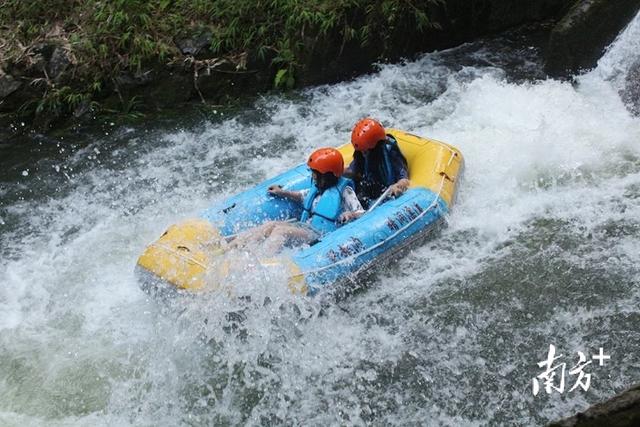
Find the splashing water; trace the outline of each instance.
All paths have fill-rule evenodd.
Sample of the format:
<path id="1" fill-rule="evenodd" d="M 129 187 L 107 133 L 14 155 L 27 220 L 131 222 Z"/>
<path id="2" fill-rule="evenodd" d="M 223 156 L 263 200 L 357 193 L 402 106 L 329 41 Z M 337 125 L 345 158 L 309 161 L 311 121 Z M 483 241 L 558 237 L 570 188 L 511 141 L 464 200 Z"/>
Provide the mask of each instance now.
<path id="1" fill-rule="evenodd" d="M 0 424 L 52 425 L 305 424 L 538 424 L 568 415 L 633 384 L 640 375 L 640 295 L 638 291 L 640 250 L 640 120 L 629 115 L 618 95 L 618 82 L 639 50 L 638 17 L 608 50 L 597 68 L 572 84 L 542 78 L 536 50 L 519 41 L 502 39 L 478 42 L 402 64 L 383 66 L 378 73 L 349 82 L 306 90 L 290 98 L 271 95 L 243 111 L 194 125 L 192 117 L 147 128 L 115 129 L 91 142 L 88 135 L 67 136 L 65 141 L 35 140 L 23 149 L 0 150 Z M 375 116 L 385 124 L 448 142 L 462 149 L 467 167 L 459 199 L 443 233 L 390 267 L 363 290 L 342 301 L 328 303 L 290 295 L 281 274 L 247 268 L 234 279 L 246 292 L 238 299 L 219 292 L 173 302 L 168 310 L 139 291 L 132 270 L 142 249 L 172 223 L 201 211 L 208 205 L 301 162 L 314 147 L 346 142 L 353 122 L 365 115 Z M 612 356 L 610 366 L 594 367 L 591 390 L 533 397 L 530 384 L 551 343 L 567 357 L 602 347 Z"/>

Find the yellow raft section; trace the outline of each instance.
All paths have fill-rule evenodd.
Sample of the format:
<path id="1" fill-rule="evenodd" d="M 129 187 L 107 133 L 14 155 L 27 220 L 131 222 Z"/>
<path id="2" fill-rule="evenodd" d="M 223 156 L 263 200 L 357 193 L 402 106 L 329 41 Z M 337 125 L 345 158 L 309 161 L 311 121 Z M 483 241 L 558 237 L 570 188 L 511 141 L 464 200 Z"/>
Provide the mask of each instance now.
<path id="1" fill-rule="evenodd" d="M 221 237 L 217 229 L 209 222 L 203 219 L 190 219 L 178 224 L 173 225 L 155 242 L 148 246 L 138 260 L 138 265 L 149 272 L 179 289 L 195 291 L 208 291 L 223 288 L 225 278 L 228 274 L 228 264 L 224 263 L 212 268 L 214 259 L 223 252 L 220 246 Z M 459 150 L 445 143 L 431 139 L 423 138 L 399 130 L 391 129 L 386 131 L 395 138 L 402 153 L 408 164 L 411 186 L 426 188 L 441 196 L 451 209 L 454 200 L 459 176 L 463 168 L 463 159 Z M 262 265 L 278 264 L 286 264 L 291 275 L 299 279 L 289 283 L 290 290 L 295 293 L 304 293 L 306 286 L 300 279 L 302 275 L 296 264 L 285 258 L 261 260 Z M 339 148 L 345 160 L 345 164 L 349 164 L 353 157 L 353 148 L 351 144 L 345 144 Z"/>

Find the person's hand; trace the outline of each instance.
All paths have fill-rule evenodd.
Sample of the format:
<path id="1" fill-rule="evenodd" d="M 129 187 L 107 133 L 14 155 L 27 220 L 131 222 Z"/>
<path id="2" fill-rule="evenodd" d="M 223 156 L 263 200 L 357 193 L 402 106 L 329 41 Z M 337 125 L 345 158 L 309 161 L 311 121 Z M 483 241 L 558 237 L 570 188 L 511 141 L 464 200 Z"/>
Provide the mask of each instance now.
<path id="1" fill-rule="evenodd" d="M 408 188 L 408 180 L 401 180 L 394 184 L 389 187 L 389 194 L 394 197 L 396 197 L 402 195 Z"/>
<path id="2" fill-rule="evenodd" d="M 267 190 L 268 194 L 275 196 L 278 196 L 282 194 L 284 190 L 283 191 L 282 186 L 278 185 L 270 185 Z"/>
<path id="3" fill-rule="evenodd" d="M 344 212 L 339 216 L 338 221 L 339 223 L 343 224 L 351 221 L 360 217 L 362 214 L 361 212 L 353 211 L 349 212 Z"/>

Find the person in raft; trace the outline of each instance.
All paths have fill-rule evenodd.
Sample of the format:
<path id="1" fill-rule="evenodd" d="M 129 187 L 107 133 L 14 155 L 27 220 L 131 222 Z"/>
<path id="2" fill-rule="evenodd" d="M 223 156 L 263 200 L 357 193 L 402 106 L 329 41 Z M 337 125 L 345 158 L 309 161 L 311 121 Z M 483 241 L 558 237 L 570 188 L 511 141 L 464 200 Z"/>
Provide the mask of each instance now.
<path id="1" fill-rule="evenodd" d="M 363 206 L 367 207 L 385 192 L 388 187 L 391 196 L 399 196 L 407 190 L 410 184 L 407 162 L 399 149 L 396 141 L 391 135 L 387 135 L 385 130 L 381 123 L 371 118 L 366 118 L 359 121 L 353 129 L 351 136 L 351 142 L 355 150 L 353 160 L 345 172 L 345 175 L 354 180 L 356 193 Z M 349 220 L 362 215 L 360 213 L 347 214 Z"/>
<path id="2" fill-rule="evenodd" d="M 301 204 L 303 208 L 303 212 L 299 222 L 268 221 L 257 228 L 245 233 L 231 242 L 232 247 L 238 248 L 247 244 L 264 241 L 265 251 L 278 252 L 286 245 L 294 245 L 311 244 L 325 234 L 335 230 L 343 223 L 355 217 L 350 214 L 360 215 L 365 212 L 355 193 L 352 180 L 343 177 L 344 167 L 344 161 L 340 152 L 333 148 L 320 148 L 311 154 L 307 163 L 312 173 L 312 186 L 308 189 L 300 191 L 292 191 L 284 190 L 281 186 L 273 185 L 268 188 L 268 193 L 273 196 L 285 198 Z"/>

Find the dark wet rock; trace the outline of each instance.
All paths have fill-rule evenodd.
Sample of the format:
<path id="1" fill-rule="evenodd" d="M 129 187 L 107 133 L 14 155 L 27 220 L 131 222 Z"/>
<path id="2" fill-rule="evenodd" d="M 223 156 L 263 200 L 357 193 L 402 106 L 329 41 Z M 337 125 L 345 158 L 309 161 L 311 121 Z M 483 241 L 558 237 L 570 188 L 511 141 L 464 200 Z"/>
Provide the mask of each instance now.
<path id="1" fill-rule="evenodd" d="M 625 86 L 621 94 L 621 96 L 628 108 L 635 116 L 640 116 L 640 61 L 636 61 L 631 67 L 625 79 Z"/>
<path id="2" fill-rule="evenodd" d="M 57 46 L 57 45 L 50 42 L 41 42 L 35 44 L 31 47 L 31 51 L 33 54 L 40 55 L 47 61 L 52 57 L 53 53 Z"/>
<path id="3" fill-rule="evenodd" d="M 67 50 L 60 46 L 56 46 L 53 50 L 49 59 L 46 66 L 49 78 L 53 79 L 55 81 L 59 81 L 63 74 L 72 63 L 71 59 Z"/>
<path id="4" fill-rule="evenodd" d="M 552 76 L 564 76 L 577 73 L 581 70 L 590 69 L 594 67 L 606 48 L 638 12 L 640 8 L 640 0 L 578 0 L 565 16 L 552 30 L 546 56 L 546 69 Z"/>
<path id="5" fill-rule="evenodd" d="M 191 76 L 176 68 L 172 68 L 158 73 L 156 78 L 163 82 L 159 84 L 150 85 L 147 91 L 139 95 L 153 108 L 158 110 L 174 108 L 178 105 L 192 99 L 194 93 L 193 82 Z"/>
<path id="6" fill-rule="evenodd" d="M 450 28 L 454 30 L 456 34 L 462 34 L 467 38 L 508 29 L 525 23 L 539 21 L 555 17 L 564 12 L 573 4 L 573 0 L 532 0 L 526 1 L 500 0 L 449 0 L 443 3 L 440 21 L 444 29 Z"/>
<path id="7" fill-rule="evenodd" d="M 21 71 L 26 75 L 30 77 L 44 77 L 44 72 L 47 66 L 47 60 L 44 55 L 39 53 L 31 54 L 30 61 Z"/>
<path id="8" fill-rule="evenodd" d="M 91 111 L 91 102 L 87 101 L 83 101 L 74 109 L 73 113 L 73 117 L 78 118 L 79 118 L 85 115 Z"/>
<path id="9" fill-rule="evenodd" d="M 193 86 L 192 77 L 181 67 L 165 67 L 159 66 L 137 73 L 122 73 L 114 80 L 115 86 L 111 89 L 115 92 L 99 102 L 107 109 L 118 111 L 128 110 L 132 108 L 143 110 L 158 110 L 170 108 L 175 108 L 181 103 L 188 101 L 193 95 Z"/>
<path id="10" fill-rule="evenodd" d="M 21 82 L 15 79 L 10 75 L 4 73 L 4 71 L 0 69 L 0 102 L 9 95 L 16 91 L 22 86 Z"/>
<path id="11" fill-rule="evenodd" d="M 14 75 L 19 74 L 23 75 L 28 78 L 52 78 L 53 72 L 56 78 L 68 67 L 67 59 L 64 52 L 56 51 L 62 48 L 56 43 L 47 41 L 34 44 L 27 51 L 29 60 L 21 64 L 15 64 L 9 72 Z M 51 60 L 54 56 L 54 52 L 56 57 L 54 61 L 55 63 L 53 67 L 51 65 Z"/>
<path id="12" fill-rule="evenodd" d="M 114 80 L 116 84 L 119 89 L 127 89 L 147 85 L 153 81 L 153 70 L 146 70 L 135 73 L 123 72 L 118 75 Z"/>
<path id="13" fill-rule="evenodd" d="M 255 57 L 239 56 L 231 58 L 216 58 L 195 61 L 189 66 L 194 78 L 194 95 L 203 99 L 218 104 L 228 102 L 248 94 L 267 90 L 271 88 L 272 82 L 267 61 L 258 61 Z"/>
<path id="14" fill-rule="evenodd" d="M 42 97 L 43 89 L 42 87 L 23 75 L 17 72 L 15 74 L 9 71 L 4 75 L 0 69 L 0 114 L 16 114 L 24 104 L 34 102 Z"/>
<path id="15" fill-rule="evenodd" d="M 208 48 L 211 44 L 212 38 L 212 34 L 210 32 L 206 32 L 190 38 L 179 38 L 174 40 L 174 42 L 183 55 L 196 56 L 202 52 L 209 49 Z"/>
<path id="16" fill-rule="evenodd" d="M 594 427 L 598 426 L 617 427 L 633 427 L 640 426 L 640 383 L 606 401 L 593 405 L 585 411 L 579 413 L 572 417 L 561 420 L 550 424 L 549 427 Z"/>
<path id="17" fill-rule="evenodd" d="M 355 40 L 345 42 L 340 32 L 320 37 L 314 34 L 309 34 L 303 44 L 305 50 L 299 54 L 301 60 L 296 79 L 296 86 L 330 83 L 371 71 L 373 63 L 396 61 L 401 58 L 411 58 L 421 53 L 450 48 L 477 38 L 497 33 L 529 23 L 538 23 L 545 20 L 560 18 L 570 7 L 575 0 L 446 0 L 432 5 L 428 14 L 430 18 L 436 25 L 423 31 L 417 29 L 414 22 L 409 22 L 370 36 L 370 46 L 364 48 Z M 359 17 L 355 16 L 353 25 L 357 26 Z"/>

